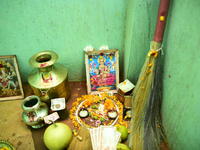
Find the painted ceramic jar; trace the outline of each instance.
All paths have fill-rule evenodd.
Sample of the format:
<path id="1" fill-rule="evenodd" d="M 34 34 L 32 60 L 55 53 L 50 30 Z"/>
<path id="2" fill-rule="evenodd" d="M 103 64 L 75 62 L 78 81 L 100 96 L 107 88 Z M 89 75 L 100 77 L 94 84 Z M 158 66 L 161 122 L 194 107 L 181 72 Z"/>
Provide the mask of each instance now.
<path id="1" fill-rule="evenodd" d="M 40 128 L 45 125 L 44 124 L 43 118 L 48 115 L 49 111 L 49 109 L 47 105 L 43 102 L 40 101 L 39 97 L 35 95 L 30 95 L 32 96 L 29 96 L 23 100 L 22 105 L 22 109 L 24 110 L 22 114 L 22 117 L 24 121 L 25 121 L 27 125 L 31 126 L 33 128 Z"/>
<path id="2" fill-rule="evenodd" d="M 67 70 L 63 65 L 55 63 L 58 59 L 58 55 L 55 52 L 51 51 L 44 51 L 38 53 L 34 55 L 29 59 L 29 63 L 31 66 L 37 68 L 32 71 L 28 77 L 28 81 L 35 94 L 36 95 L 44 102 L 50 107 L 51 99 L 56 98 L 63 98 L 67 101 L 70 95 L 70 90 L 68 80 L 68 74 Z"/>

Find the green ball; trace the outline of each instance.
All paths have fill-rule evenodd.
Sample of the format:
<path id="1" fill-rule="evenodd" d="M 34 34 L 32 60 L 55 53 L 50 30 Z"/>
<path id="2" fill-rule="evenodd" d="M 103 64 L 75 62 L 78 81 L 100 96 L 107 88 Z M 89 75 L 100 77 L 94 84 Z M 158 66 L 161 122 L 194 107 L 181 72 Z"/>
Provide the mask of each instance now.
<path id="1" fill-rule="evenodd" d="M 121 133 L 121 136 L 120 137 L 122 141 L 125 141 L 126 140 L 128 136 L 128 132 L 127 128 L 123 125 L 119 125 L 115 128 L 117 129 L 115 130 Z"/>
<path id="2" fill-rule="evenodd" d="M 94 105 L 92 105 L 92 109 L 95 109 L 98 108 Z"/>
<path id="3" fill-rule="evenodd" d="M 98 120 L 98 116 L 95 116 L 94 119 L 97 120 Z"/>
<path id="4" fill-rule="evenodd" d="M 89 112 L 89 117 L 91 117 L 91 112 Z"/>
<path id="5" fill-rule="evenodd" d="M 72 132 L 70 128 L 70 127 L 63 123 L 56 123 L 54 124 L 53 124 L 48 127 L 47 128 L 44 133 L 43 139 L 45 144 L 48 149 L 53 150 L 60 150 L 66 148 L 70 143 L 72 139 Z"/>
<path id="6" fill-rule="evenodd" d="M 104 122 L 105 120 L 102 116 L 100 120 L 102 122 Z"/>

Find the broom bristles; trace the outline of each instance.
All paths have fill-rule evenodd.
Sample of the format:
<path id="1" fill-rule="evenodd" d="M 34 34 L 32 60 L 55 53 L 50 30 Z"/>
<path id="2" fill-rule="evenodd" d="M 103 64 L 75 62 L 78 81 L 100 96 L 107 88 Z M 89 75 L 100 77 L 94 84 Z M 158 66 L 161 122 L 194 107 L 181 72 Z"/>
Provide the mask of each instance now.
<path id="1" fill-rule="evenodd" d="M 160 98 L 161 93 L 159 92 L 160 88 L 160 86 L 156 83 L 161 81 L 156 81 L 160 74 L 158 74 L 160 71 L 160 50 L 159 53 L 156 58 L 155 56 L 156 54 L 148 56 L 147 57 L 143 67 L 139 76 L 139 78 L 133 93 L 132 104 L 132 116 L 130 130 L 131 131 L 129 137 L 129 147 L 136 150 L 149 149 L 149 148 L 148 145 L 154 144 L 153 145 L 150 149 L 157 149 L 159 144 L 160 144 L 160 140 L 161 134 L 160 129 L 158 130 L 157 124 L 160 124 L 161 120 L 160 113 L 160 102 L 161 96 Z M 150 52 L 155 51 L 159 49 L 161 45 L 162 44 L 154 41 L 153 41 L 151 45 L 151 49 Z"/>

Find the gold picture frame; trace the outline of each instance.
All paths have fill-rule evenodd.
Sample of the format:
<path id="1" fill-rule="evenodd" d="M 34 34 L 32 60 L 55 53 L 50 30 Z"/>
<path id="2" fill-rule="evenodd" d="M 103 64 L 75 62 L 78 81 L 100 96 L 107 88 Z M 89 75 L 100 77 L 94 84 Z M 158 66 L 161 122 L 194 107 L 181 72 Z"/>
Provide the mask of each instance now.
<path id="1" fill-rule="evenodd" d="M 9 55 L 5 56 L 0 56 L 0 101 L 13 100 L 22 99 L 24 98 L 24 94 L 22 86 L 21 78 L 17 61 L 17 59 L 16 55 Z"/>
<path id="2" fill-rule="evenodd" d="M 118 49 L 113 49 L 109 50 L 100 50 L 85 52 L 86 75 L 87 79 L 87 93 L 90 94 L 99 94 L 105 92 L 110 92 L 117 93 L 118 88 L 117 86 L 119 83 L 119 58 Z"/>

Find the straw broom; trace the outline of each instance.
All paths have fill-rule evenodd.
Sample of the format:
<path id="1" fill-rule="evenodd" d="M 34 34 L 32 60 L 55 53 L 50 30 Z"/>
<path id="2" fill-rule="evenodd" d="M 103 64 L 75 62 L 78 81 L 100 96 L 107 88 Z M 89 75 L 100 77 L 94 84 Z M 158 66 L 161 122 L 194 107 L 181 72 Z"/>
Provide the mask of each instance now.
<path id="1" fill-rule="evenodd" d="M 168 10 L 170 1 L 168 0 L 160 0 L 160 2 L 157 20 L 155 32 L 153 42 L 151 43 L 150 50 L 146 58 L 146 60 L 139 76 L 136 86 L 134 90 L 132 101 L 132 116 L 130 129 L 129 142 L 129 147 L 134 150 L 153 150 L 162 149 L 163 143 L 167 143 L 162 125 L 161 115 L 160 112 L 161 108 L 162 90 L 162 85 L 160 71 L 161 52 L 162 44 L 167 15 Z"/>

